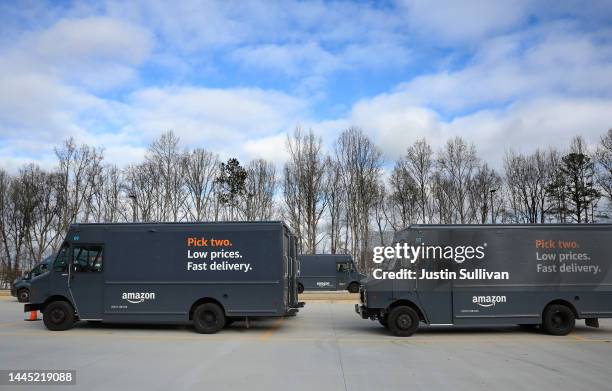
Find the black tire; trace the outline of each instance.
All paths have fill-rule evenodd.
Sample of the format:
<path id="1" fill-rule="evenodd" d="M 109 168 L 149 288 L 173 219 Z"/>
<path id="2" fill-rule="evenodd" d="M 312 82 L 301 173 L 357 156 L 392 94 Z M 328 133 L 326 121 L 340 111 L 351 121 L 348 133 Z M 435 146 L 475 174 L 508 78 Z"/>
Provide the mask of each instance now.
<path id="1" fill-rule="evenodd" d="M 214 303 L 205 303 L 198 306 L 195 310 L 193 316 L 193 323 L 196 332 L 204 334 L 212 334 L 221 330 L 226 325 L 226 319 L 223 311 L 220 306 Z"/>
<path id="2" fill-rule="evenodd" d="M 351 282 L 348 286 L 347 290 L 351 293 L 358 293 L 359 291 L 359 283 L 355 282 Z"/>
<path id="3" fill-rule="evenodd" d="M 397 306 L 388 314 L 388 328 L 395 336 L 406 337 L 415 333 L 418 328 L 420 319 L 416 311 L 410 307 L 404 306 Z"/>
<path id="4" fill-rule="evenodd" d="M 575 316 L 572 310 L 567 306 L 560 304 L 553 304 L 546 308 L 543 314 L 542 326 L 543 330 L 552 335 L 561 336 L 569 334 L 575 328 Z"/>
<path id="5" fill-rule="evenodd" d="M 297 290 L 299 294 L 300 292 L 300 294 L 304 292 L 304 286 L 300 283 L 298 283 L 298 286 Z"/>
<path id="6" fill-rule="evenodd" d="M 384 317 L 378 317 L 378 321 L 383 327 L 388 328 L 388 317 L 386 316 Z"/>
<path id="7" fill-rule="evenodd" d="M 29 302 L 29 290 L 24 288 L 25 289 L 21 289 L 17 292 L 17 296 L 18 302 L 25 303 Z"/>
<path id="8" fill-rule="evenodd" d="M 70 329 L 75 324 L 75 314 L 72 305 L 64 301 L 55 301 L 46 305 L 43 315 L 43 321 L 48 330 L 55 331 L 62 331 Z"/>

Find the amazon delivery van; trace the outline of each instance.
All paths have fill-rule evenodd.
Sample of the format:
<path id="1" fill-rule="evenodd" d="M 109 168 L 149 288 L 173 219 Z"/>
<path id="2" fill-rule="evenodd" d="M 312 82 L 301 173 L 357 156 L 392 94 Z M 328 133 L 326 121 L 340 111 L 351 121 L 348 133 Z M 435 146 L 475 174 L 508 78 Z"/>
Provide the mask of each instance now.
<path id="1" fill-rule="evenodd" d="M 573 330 L 576 319 L 585 319 L 586 325 L 598 327 L 598 318 L 612 318 L 612 225 L 601 224 L 539 225 L 414 225 L 396 233 L 392 247 L 374 249 L 375 266 L 360 292 L 360 302 L 354 309 L 363 318 L 376 319 L 397 336 L 408 336 L 416 331 L 420 323 L 435 325 L 486 325 L 515 324 L 527 327 L 540 326 L 545 332 L 555 335 L 565 335 Z"/>
<path id="2" fill-rule="evenodd" d="M 300 271 L 298 281 L 298 292 L 301 293 L 305 290 L 331 291 L 332 290 L 346 290 L 352 293 L 358 293 L 361 279 L 367 278 L 364 274 L 359 273 L 356 268 L 352 256 L 348 254 L 300 254 L 298 258 L 300 266 Z"/>
<path id="3" fill-rule="evenodd" d="M 256 317 L 276 317 L 294 315 L 303 304 L 297 301 L 297 281 L 298 265 L 295 238 L 283 222 L 265 222 L 161 223 L 93 224 L 76 224 L 71 226 L 48 272 L 32 278 L 31 282 L 30 303 L 24 306 L 25 311 L 41 310 L 45 326 L 51 330 L 67 330 L 78 320 L 124 323 L 141 323 L 192 324 L 198 333 L 215 333 L 233 320 Z"/>

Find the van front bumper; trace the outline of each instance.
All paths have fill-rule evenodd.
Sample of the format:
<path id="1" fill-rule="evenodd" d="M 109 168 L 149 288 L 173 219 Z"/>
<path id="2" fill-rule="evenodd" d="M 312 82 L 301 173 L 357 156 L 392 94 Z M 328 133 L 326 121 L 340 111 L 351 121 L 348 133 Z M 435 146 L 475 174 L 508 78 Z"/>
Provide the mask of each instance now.
<path id="1" fill-rule="evenodd" d="M 43 305 L 39 304 L 35 304 L 29 303 L 24 305 L 24 312 L 37 311 L 41 309 Z"/>

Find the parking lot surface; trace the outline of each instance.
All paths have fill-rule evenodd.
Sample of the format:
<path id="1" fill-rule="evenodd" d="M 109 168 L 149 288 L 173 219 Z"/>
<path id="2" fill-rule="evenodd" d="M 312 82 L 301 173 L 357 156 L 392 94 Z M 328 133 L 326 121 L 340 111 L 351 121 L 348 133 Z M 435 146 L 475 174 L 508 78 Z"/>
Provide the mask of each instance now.
<path id="1" fill-rule="evenodd" d="M 514 326 L 481 328 L 422 327 L 415 336 L 407 338 L 393 337 L 376 322 L 359 319 L 350 300 L 307 299 L 307 306 L 295 317 L 254 321 L 248 330 L 244 322 L 237 322 L 216 335 L 199 335 L 186 326 L 134 326 L 79 323 L 71 331 L 48 332 L 41 321 L 23 322 L 22 305 L 12 297 L 0 296 L 0 369 L 75 369 L 77 374 L 77 386 L 52 387 L 52 389 L 83 390 L 277 390 L 467 390 L 484 389 L 541 390 L 612 389 L 612 320 L 602 320 L 600 329 L 586 328 L 583 321 L 578 321 L 576 331 L 564 338 L 541 334 L 537 330 L 525 331 Z M 19 386 L 4 386 L 4 389 L 25 389 Z"/>

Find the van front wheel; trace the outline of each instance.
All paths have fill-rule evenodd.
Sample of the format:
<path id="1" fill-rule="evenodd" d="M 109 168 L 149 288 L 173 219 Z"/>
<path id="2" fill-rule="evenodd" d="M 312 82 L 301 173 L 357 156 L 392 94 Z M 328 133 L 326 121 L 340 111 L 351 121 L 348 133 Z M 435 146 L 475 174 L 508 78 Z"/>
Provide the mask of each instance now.
<path id="1" fill-rule="evenodd" d="M 64 301 L 54 301 L 45 306 L 43 314 L 43 322 L 48 329 L 52 331 L 62 331 L 67 330 L 72 327 L 75 321 L 75 316 L 73 307 L 68 303 Z"/>
<path id="2" fill-rule="evenodd" d="M 547 307 L 544 312 L 542 326 L 547 333 L 553 335 L 561 336 L 569 334 L 575 328 L 575 316 L 572 310 L 566 306 L 561 304 L 554 304 Z"/>
<path id="3" fill-rule="evenodd" d="M 193 318 L 194 327 L 196 332 L 206 334 L 212 334 L 217 332 L 225 326 L 226 322 L 225 316 L 223 311 L 217 304 L 211 303 L 205 303 L 198 306 L 194 311 Z"/>
<path id="4" fill-rule="evenodd" d="M 299 294 L 300 292 L 300 294 L 304 292 L 304 288 L 303 284 L 299 283 L 298 284 L 297 290 Z"/>
<path id="5" fill-rule="evenodd" d="M 26 303 L 29 302 L 29 290 L 27 289 L 22 289 L 18 291 L 17 295 L 18 301 L 22 303 Z"/>
<path id="6" fill-rule="evenodd" d="M 415 333 L 419 325 L 419 317 L 415 310 L 406 306 L 397 306 L 389 313 L 387 322 L 389 330 L 396 336 L 405 337 L 409 336 Z"/>

